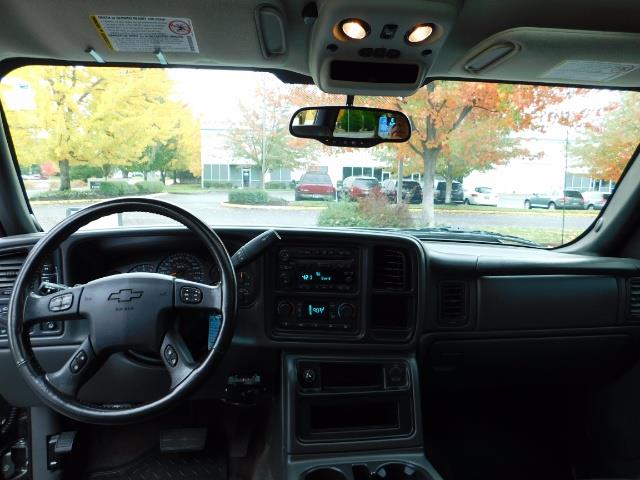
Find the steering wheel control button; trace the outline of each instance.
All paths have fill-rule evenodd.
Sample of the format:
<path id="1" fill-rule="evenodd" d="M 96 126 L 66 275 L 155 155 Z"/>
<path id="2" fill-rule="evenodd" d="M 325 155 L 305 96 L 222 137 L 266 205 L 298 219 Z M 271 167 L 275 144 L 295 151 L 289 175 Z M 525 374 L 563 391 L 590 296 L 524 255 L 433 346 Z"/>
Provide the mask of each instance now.
<path id="1" fill-rule="evenodd" d="M 79 372 L 86 365 L 88 358 L 87 354 L 84 350 L 80 350 L 73 358 L 70 364 L 70 368 L 71 372 L 75 374 Z"/>
<path id="2" fill-rule="evenodd" d="M 73 303 L 73 293 L 66 293 L 64 294 L 55 296 L 50 300 L 49 305 L 49 311 L 55 312 L 64 311 L 70 309 Z"/>
<path id="3" fill-rule="evenodd" d="M 42 323 L 40 326 L 40 330 L 43 332 L 48 332 L 48 333 L 61 331 L 61 328 L 59 322 L 55 321 L 49 321 Z"/>
<path id="4" fill-rule="evenodd" d="M 175 367 L 177 365 L 178 361 L 178 357 L 177 353 L 175 349 L 172 345 L 167 345 L 165 348 L 164 353 L 164 357 L 166 361 L 171 367 Z"/>
<path id="5" fill-rule="evenodd" d="M 197 304 L 201 302 L 203 297 L 203 294 L 201 289 L 197 287 L 191 287 L 183 286 L 180 291 L 180 297 L 182 302 L 189 304 Z"/>

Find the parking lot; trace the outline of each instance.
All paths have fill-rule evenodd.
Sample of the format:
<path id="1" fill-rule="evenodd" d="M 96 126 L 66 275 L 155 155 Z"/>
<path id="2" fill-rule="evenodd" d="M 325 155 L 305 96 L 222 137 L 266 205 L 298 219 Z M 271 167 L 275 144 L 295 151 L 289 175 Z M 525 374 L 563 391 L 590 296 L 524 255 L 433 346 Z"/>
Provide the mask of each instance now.
<path id="1" fill-rule="evenodd" d="M 475 206 L 461 206 L 455 209 L 449 209 L 444 206 L 436 206 L 436 224 L 468 229 L 513 228 L 542 229 L 576 231 L 586 229 L 595 219 L 597 212 L 564 212 L 560 210 L 549 212 L 545 210 L 524 210 L 523 205 L 524 197 L 516 195 L 500 196 L 498 208 Z M 317 205 L 304 202 L 305 207 L 290 206 L 286 207 L 271 207 L 231 206 L 226 204 L 228 195 L 225 191 L 208 191 L 203 193 L 187 194 L 160 194 L 158 198 L 174 203 L 198 215 L 211 225 L 254 226 L 297 226 L 314 227 L 325 203 L 318 201 Z M 68 209 L 82 208 L 91 202 L 69 203 L 55 202 L 36 202 L 33 207 L 37 217 L 44 228 L 48 229 L 67 215 Z M 158 224 L 169 222 L 159 218 L 146 215 L 126 214 L 123 218 L 124 225 Z M 272 194 L 293 202 L 293 191 L 279 191 Z M 420 206 L 411 206 L 411 214 L 418 221 L 420 217 Z M 117 225 L 117 220 L 103 222 L 104 227 Z"/>

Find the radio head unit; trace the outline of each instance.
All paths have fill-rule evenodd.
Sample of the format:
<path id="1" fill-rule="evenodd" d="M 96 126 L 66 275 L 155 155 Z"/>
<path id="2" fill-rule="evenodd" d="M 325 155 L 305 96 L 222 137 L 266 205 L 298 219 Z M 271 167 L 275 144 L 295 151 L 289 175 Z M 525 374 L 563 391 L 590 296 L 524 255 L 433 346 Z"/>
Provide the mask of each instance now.
<path id="1" fill-rule="evenodd" d="M 277 253 L 277 270 L 278 274 L 277 285 L 279 290 L 307 292 L 312 291 L 325 291 L 351 293 L 358 291 L 358 250 L 354 248 L 302 247 L 281 247 Z"/>

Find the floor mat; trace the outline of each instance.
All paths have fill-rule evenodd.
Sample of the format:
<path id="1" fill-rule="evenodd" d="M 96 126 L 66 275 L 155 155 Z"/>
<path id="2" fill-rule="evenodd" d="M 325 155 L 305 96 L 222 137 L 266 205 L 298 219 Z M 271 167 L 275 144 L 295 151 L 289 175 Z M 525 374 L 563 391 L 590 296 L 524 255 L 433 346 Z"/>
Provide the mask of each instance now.
<path id="1" fill-rule="evenodd" d="M 223 480 L 227 479 L 226 463 L 223 457 L 212 452 L 190 453 L 161 453 L 157 449 L 135 461 L 123 466 L 106 470 L 92 472 L 88 475 L 87 480 L 163 480 L 167 479 L 194 480 Z"/>

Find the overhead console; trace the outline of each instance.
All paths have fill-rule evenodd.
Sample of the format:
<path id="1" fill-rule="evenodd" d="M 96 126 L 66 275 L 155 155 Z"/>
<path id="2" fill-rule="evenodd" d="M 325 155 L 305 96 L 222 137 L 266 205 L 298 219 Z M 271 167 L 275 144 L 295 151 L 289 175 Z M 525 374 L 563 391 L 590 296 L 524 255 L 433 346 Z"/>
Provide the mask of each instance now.
<path id="1" fill-rule="evenodd" d="M 458 7 L 456 1 L 407 0 L 400 2 L 385 2 L 375 5 L 366 0 L 333 0 L 322 3 L 313 27 L 309 59 L 310 71 L 315 83 L 325 92 L 364 95 L 410 95 L 420 87 L 446 36 L 451 29 Z"/>

